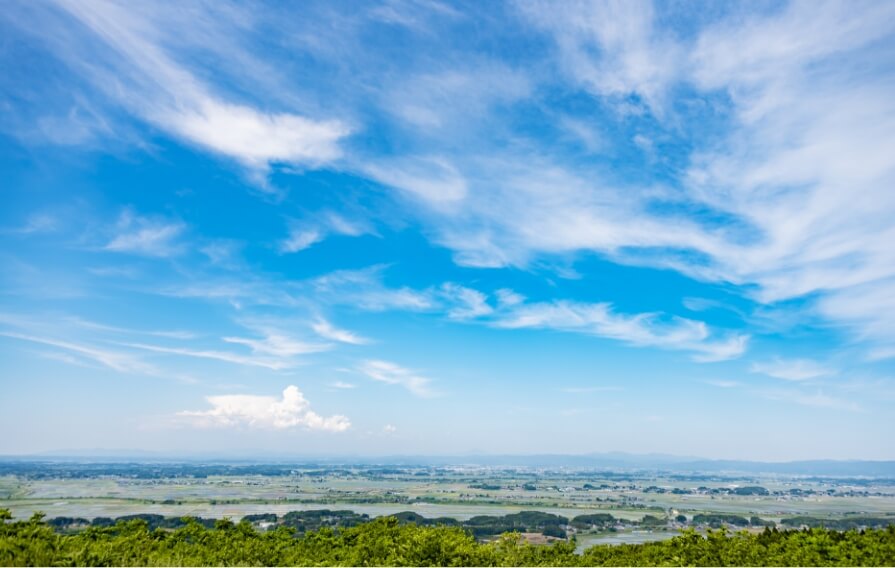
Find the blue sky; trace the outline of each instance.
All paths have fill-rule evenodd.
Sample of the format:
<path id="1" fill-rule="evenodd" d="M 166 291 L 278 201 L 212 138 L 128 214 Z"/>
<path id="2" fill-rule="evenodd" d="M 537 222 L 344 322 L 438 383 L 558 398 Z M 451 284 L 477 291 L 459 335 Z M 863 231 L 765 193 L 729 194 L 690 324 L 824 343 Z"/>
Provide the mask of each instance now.
<path id="1" fill-rule="evenodd" d="M 86 449 L 132 449 L 168 453 L 321 455 L 650 452 L 744 459 L 895 458 L 895 160 L 895 4 L 888 2 L 462 2 L 142 3 L 61 1 L 8 3 L 0 15 L 0 263 L 0 427 L 0 454 Z"/>

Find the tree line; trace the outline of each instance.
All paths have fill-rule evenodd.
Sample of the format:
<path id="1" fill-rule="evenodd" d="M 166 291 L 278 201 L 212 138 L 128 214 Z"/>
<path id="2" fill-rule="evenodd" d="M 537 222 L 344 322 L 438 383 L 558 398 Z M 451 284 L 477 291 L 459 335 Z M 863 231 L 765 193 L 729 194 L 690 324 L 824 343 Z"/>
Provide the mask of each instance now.
<path id="1" fill-rule="evenodd" d="M 38 513 L 28 520 L 12 521 L 9 511 L 0 509 L 0 565 L 85 566 L 279 566 L 284 565 L 309 566 L 642 566 L 669 565 L 715 566 L 862 566 L 895 565 L 895 524 L 883 529 L 836 531 L 824 528 L 781 530 L 768 528 L 758 533 L 711 530 L 704 536 L 691 529 L 667 541 L 639 544 L 595 545 L 578 554 L 574 539 L 541 546 L 523 542 L 517 533 L 508 533 L 491 542 L 481 542 L 461 527 L 423 525 L 399 522 L 395 517 L 382 517 L 348 528 L 325 528 L 300 534 L 283 525 L 268 531 L 257 531 L 249 521 L 217 520 L 212 528 L 191 519 L 177 529 L 153 528 L 143 519 L 118 522 L 110 527 L 89 527 L 76 533 L 57 533 Z"/>

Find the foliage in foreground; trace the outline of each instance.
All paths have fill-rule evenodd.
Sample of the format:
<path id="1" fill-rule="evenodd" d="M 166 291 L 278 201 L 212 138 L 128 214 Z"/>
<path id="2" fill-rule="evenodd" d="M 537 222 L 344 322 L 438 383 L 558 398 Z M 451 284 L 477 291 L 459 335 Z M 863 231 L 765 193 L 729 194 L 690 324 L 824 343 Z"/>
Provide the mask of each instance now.
<path id="1" fill-rule="evenodd" d="M 336 531 L 326 528 L 296 537 L 294 532 L 284 526 L 268 532 L 258 532 L 247 522 L 218 521 L 212 530 L 195 521 L 175 530 L 150 530 L 145 521 L 137 520 L 102 528 L 92 527 L 74 534 L 58 534 L 36 514 L 31 520 L 10 522 L 9 511 L 0 510 L 0 565 L 89 566 L 321 565 L 386 566 L 555 566 L 646 565 L 775 566 L 895 565 L 895 528 L 840 532 L 817 528 L 795 531 L 766 530 L 757 534 L 710 531 L 706 538 L 691 530 L 667 541 L 632 545 L 598 545 L 576 555 L 574 542 L 559 542 L 545 547 L 523 543 L 514 535 L 506 535 L 491 543 L 481 543 L 459 527 L 436 527 L 401 524 L 395 518 L 380 518 L 359 526 Z"/>

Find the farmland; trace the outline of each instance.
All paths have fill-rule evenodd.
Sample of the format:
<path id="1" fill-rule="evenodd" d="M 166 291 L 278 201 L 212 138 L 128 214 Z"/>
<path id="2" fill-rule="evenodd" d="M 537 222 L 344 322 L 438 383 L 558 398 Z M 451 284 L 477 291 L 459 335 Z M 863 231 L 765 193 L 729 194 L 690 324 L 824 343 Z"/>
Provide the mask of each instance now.
<path id="1" fill-rule="evenodd" d="M 238 520 L 248 515 L 272 514 L 281 517 L 292 511 L 348 511 L 371 518 L 409 513 L 424 519 L 452 519 L 465 524 L 476 518 L 499 518 L 525 512 L 544 512 L 566 520 L 561 533 L 570 532 L 583 544 L 638 542 L 668 538 L 688 526 L 706 527 L 723 523 L 755 530 L 767 523 L 787 526 L 787 519 L 807 518 L 829 523 L 865 518 L 895 521 L 895 480 L 884 478 L 830 478 L 802 476 L 615 471 L 586 468 L 547 468 L 523 467 L 278 464 L 270 466 L 227 464 L 128 464 L 4 462 L 0 466 L 0 505 L 21 520 L 39 511 L 49 519 L 67 517 L 78 519 L 114 518 L 137 514 Z M 608 514 L 611 522 L 593 525 L 568 520 Z"/>

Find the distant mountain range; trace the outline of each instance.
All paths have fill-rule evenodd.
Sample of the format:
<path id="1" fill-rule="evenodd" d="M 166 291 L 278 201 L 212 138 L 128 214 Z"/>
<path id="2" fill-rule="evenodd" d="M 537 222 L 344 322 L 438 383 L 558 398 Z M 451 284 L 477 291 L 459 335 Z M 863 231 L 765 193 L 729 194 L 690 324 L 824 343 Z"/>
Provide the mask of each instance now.
<path id="1" fill-rule="evenodd" d="M 575 455 L 548 454 L 526 455 L 498 455 L 478 454 L 447 456 L 293 456 L 269 454 L 250 455 L 190 454 L 170 454 L 133 450 L 94 450 L 45 452 L 38 454 L 0 457 L 2 460 L 104 462 L 230 463 L 279 464 L 436 466 L 462 465 L 500 467 L 590 468 L 608 470 L 651 470 L 672 473 L 735 473 L 849 477 L 895 477 L 895 461 L 843 460 L 808 460 L 784 462 L 770 462 L 739 460 L 715 460 L 689 456 L 679 456 L 664 454 L 632 454 L 621 452 L 598 453 Z"/>

